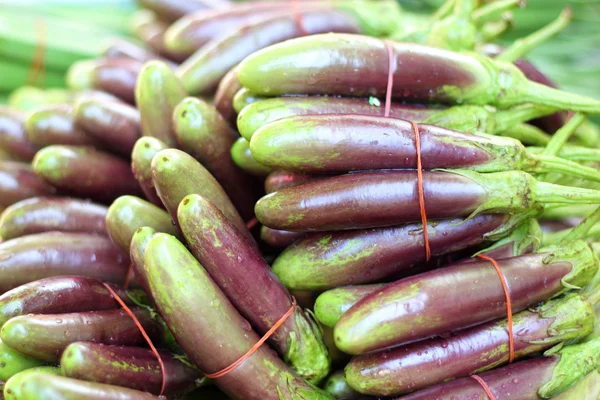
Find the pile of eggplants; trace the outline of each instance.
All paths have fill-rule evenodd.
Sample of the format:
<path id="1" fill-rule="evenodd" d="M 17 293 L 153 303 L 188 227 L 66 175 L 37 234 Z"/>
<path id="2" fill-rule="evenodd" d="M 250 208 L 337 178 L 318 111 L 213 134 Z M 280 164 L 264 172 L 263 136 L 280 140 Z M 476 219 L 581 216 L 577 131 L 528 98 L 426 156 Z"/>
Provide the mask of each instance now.
<path id="1" fill-rule="evenodd" d="M 26 101 L 32 109 L 0 106 L 0 381 L 5 399 L 217 399 L 472 399 L 597 399 L 600 394 L 600 246 L 598 231 L 600 216 L 600 130 L 585 117 L 600 112 L 600 101 L 560 90 L 525 58 L 528 52 L 564 30 L 572 16 L 568 9 L 546 27 L 502 49 L 491 43 L 511 26 L 506 17 L 522 2 L 510 0 L 479 4 L 476 0 L 449 0 L 432 16 L 412 14 L 393 1 L 345 0 L 315 1 L 140 0 L 131 27 L 136 40 L 109 42 L 101 58 L 74 63 L 67 78 L 70 89 L 51 91 Z"/>

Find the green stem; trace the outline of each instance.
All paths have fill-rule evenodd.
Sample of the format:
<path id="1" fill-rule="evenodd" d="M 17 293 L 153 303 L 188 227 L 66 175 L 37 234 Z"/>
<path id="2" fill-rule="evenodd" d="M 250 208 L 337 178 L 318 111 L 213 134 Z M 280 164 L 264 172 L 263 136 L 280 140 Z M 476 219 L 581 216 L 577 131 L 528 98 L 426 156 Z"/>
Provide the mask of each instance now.
<path id="1" fill-rule="evenodd" d="M 571 93 L 559 90 L 533 81 L 526 80 L 523 82 L 515 82 L 513 88 L 515 91 L 508 100 L 511 104 L 522 104 L 528 102 L 550 106 L 560 109 L 593 114 L 600 114 L 600 101 L 596 100 L 592 98 Z"/>
<path id="2" fill-rule="evenodd" d="M 534 173 L 543 174 L 553 172 L 560 173 L 564 175 L 580 178 L 596 182 L 600 182 L 600 172 L 598 169 L 582 165 L 576 162 L 552 156 L 537 155 L 529 153 L 526 153 L 525 170 L 530 173 Z"/>
<path id="3" fill-rule="evenodd" d="M 564 240 L 572 240 L 581 239 L 585 238 L 590 231 L 600 220 L 600 206 L 594 212 L 589 215 L 578 225 L 571 230 L 564 238 Z"/>
<path id="4" fill-rule="evenodd" d="M 580 146 L 570 145 L 566 145 L 558 152 L 558 157 L 573 161 L 586 162 L 600 162 L 600 149 L 594 148 L 589 148 Z M 535 147 L 527 147 L 527 151 L 532 154 L 542 154 L 546 147 Z"/>
<path id="5" fill-rule="evenodd" d="M 538 181 L 535 187 L 530 188 L 534 193 L 534 198 L 537 202 L 546 204 L 551 203 L 574 204 L 600 204 L 600 191 L 575 187 L 562 186 Z"/>
<path id="6" fill-rule="evenodd" d="M 454 7 L 454 4 L 455 0 L 446 0 L 436 11 L 432 16 L 431 18 L 431 22 L 439 21 L 440 20 L 450 15 Z"/>
<path id="7" fill-rule="evenodd" d="M 528 144 L 539 145 L 537 146 L 545 145 L 551 140 L 551 136 L 544 132 L 540 129 L 534 126 L 526 124 L 518 124 L 504 131 L 496 132 L 496 135 L 514 138 L 517 139 L 523 143 Z"/>
<path id="8" fill-rule="evenodd" d="M 518 124 L 537 118 L 555 113 L 557 110 L 554 108 L 537 104 L 526 104 L 524 105 L 505 110 L 498 110 L 495 114 L 496 127 L 497 131 L 503 131 L 509 129 Z"/>
<path id="9" fill-rule="evenodd" d="M 511 28 L 513 23 L 512 18 L 506 18 L 506 17 L 500 20 L 491 22 L 485 24 L 479 29 L 478 36 L 478 41 L 481 43 L 486 43 L 493 42 L 506 32 L 510 28 Z"/>
<path id="10" fill-rule="evenodd" d="M 527 54 L 532 50 L 556 35 L 562 31 L 570 22 L 572 18 L 572 13 L 569 8 L 565 8 L 556 20 L 546 26 L 526 37 L 516 41 L 501 54 L 497 58 L 498 60 L 506 62 L 513 62 Z"/>
<path id="11" fill-rule="evenodd" d="M 578 113 L 574 115 L 568 122 L 555 133 L 543 152 L 542 151 L 542 155 L 549 156 L 553 156 L 557 155 L 560 150 L 566 142 L 575 131 L 583 122 L 587 117 L 583 114 Z"/>
<path id="12" fill-rule="evenodd" d="M 590 214 L 595 209 L 596 205 L 580 205 L 575 207 L 573 206 L 567 206 L 559 204 L 550 204 L 545 206 L 541 217 L 542 219 L 557 220 L 574 217 L 581 217 L 583 218 Z"/>
<path id="13" fill-rule="evenodd" d="M 454 0 L 453 16 L 458 18 L 466 20 L 471 20 L 471 17 L 476 5 L 476 0 Z"/>
<path id="14" fill-rule="evenodd" d="M 503 14 L 517 7 L 523 7 L 525 2 L 522 0 L 498 0 L 487 4 L 475 10 L 472 14 L 472 18 L 473 22 L 477 25 L 482 25 L 496 20 L 502 18 Z"/>

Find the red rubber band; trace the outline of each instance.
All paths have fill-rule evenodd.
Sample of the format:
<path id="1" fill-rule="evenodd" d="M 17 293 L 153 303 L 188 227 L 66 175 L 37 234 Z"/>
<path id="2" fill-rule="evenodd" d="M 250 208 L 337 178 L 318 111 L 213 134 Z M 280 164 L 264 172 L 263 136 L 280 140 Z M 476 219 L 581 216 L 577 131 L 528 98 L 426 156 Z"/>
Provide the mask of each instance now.
<path id="1" fill-rule="evenodd" d="M 309 35 L 308 34 L 303 24 L 302 17 L 300 13 L 299 5 L 299 1 L 297 0 L 292 0 L 292 10 L 294 17 L 295 22 L 299 31 L 300 31 L 300 35 L 305 36 Z"/>
<path id="2" fill-rule="evenodd" d="M 258 350 L 266 340 L 268 340 L 272 335 L 288 318 L 293 312 L 296 305 L 296 299 L 292 295 L 292 304 L 286 312 L 264 335 L 259 341 L 255 344 L 242 356 L 237 360 L 227 367 L 220 370 L 214 373 L 210 374 L 205 374 L 205 377 L 209 379 L 216 379 L 224 376 L 234 370 Z"/>
<path id="3" fill-rule="evenodd" d="M 250 230 L 255 227 L 258 223 L 258 221 L 256 217 L 253 217 L 251 220 L 246 223 L 247 228 Z"/>
<path id="4" fill-rule="evenodd" d="M 123 284 L 124 289 L 128 289 L 131 282 L 131 280 L 133 276 L 133 262 L 130 262 L 125 278 L 124 285 Z"/>
<path id="5" fill-rule="evenodd" d="M 411 121 L 415 138 L 415 144 L 417 160 L 417 186 L 421 219 L 423 227 L 424 245 L 425 249 L 426 261 L 429 261 L 431 257 L 431 252 L 428 234 L 427 221 L 424 198 L 422 163 L 421 159 L 420 136 L 419 130 L 417 124 Z M 386 118 L 390 116 L 393 85 L 393 77 L 395 66 L 395 60 L 391 41 L 384 40 L 388 55 L 388 72 L 386 92 L 386 96 L 384 114 Z"/>
<path id="6" fill-rule="evenodd" d="M 423 180 L 423 173 L 421 157 L 420 140 L 420 135 L 418 125 L 412 121 L 411 122 L 415 136 L 415 143 L 417 158 L 417 184 L 419 203 L 420 212 L 423 229 L 424 245 L 425 249 L 426 261 L 429 261 L 431 257 L 431 250 L 429 240 L 427 222 L 427 217 L 425 207 Z"/>
<path id="7" fill-rule="evenodd" d="M 487 384 L 482 378 L 476 375 L 471 375 L 471 378 L 475 379 L 481 386 L 483 389 L 486 395 L 488 396 L 489 400 L 496 400 L 496 398 Z"/>
<path id="8" fill-rule="evenodd" d="M 145 330 L 135 315 L 123 301 L 110 286 L 105 283 L 103 284 L 121 306 L 126 313 L 132 318 L 135 324 L 138 328 L 146 341 L 157 358 L 158 361 L 161 368 L 162 377 L 161 390 L 159 396 L 163 395 L 166 383 L 165 380 L 165 367 L 162 359 L 160 355 L 147 334 Z"/>
<path id="9" fill-rule="evenodd" d="M 32 64 L 30 72 L 27 79 L 28 84 L 34 86 L 40 74 L 41 78 L 41 86 L 44 86 L 45 74 L 45 60 L 47 45 L 47 39 L 46 24 L 45 20 L 42 18 L 36 21 L 36 29 L 38 38 L 38 42 L 36 46 L 34 55 L 32 59 Z"/>
<path id="10" fill-rule="evenodd" d="M 482 254 L 478 254 L 477 257 L 491 262 L 495 269 L 499 277 L 504 291 L 506 302 L 506 310 L 508 317 L 508 323 L 509 345 L 509 363 L 513 362 L 515 357 L 514 340 L 513 330 L 512 309 L 511 299 L 508 285 L 505 278 L 500 269 L 497 262 L 492 258 L 486 255 Z"/>
<path id="11" fill-rule="evenodd" d="M 385 108 L 384 113 L 384 117 L 389 117 L 391 108 L 391 101 L 393 85 L 394 62 L 395 60 L 392 45 L 390 41 L 384 40 L 387 49 L 388 57 L 388 75 L 386 93 Z"/>

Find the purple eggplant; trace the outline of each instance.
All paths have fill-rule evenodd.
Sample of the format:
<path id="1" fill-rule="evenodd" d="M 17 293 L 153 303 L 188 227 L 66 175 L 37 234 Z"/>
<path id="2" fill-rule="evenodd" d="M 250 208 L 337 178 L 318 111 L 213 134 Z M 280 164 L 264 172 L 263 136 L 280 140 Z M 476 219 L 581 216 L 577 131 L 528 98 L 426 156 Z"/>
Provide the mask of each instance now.
<path id="1" fill-rule="evenodd" d="M 135 104 L 135 87 L 138 75 L 142 69 L 143 63 L 134 59 L 122 57 L 123 58 L 106 58 L 91 60 L 80 61 L 72 65 L 68 71 L 67 80 L 70 87 L 77 90 L 94 88 L 100 90 L 110 93 L 131 104 Z"/>
<path id="2" fill-rule="evenodd" d="M 106 230 L 105 221 L 107 210 L 105 206 L 78 199 L 63 197 L 34 197 L 16 203 L 11 206 L 0 215 L 0 236 L 5 240 L 27 235 L 52 231 L 73 232 L 105 234 Z"/>
<path id="3" fill-rule="evenodd" d="M 60 361 L 61 370 L 64 376 L 86 381 L 120 386 L 160 395 L 163 376 L 163 372 L 155 354 L 150 349 L 137 347 L 106 345 L 88 342 L 76 342 L 67 346 L 62 354 Z M 164 366 L 165 395 L 182 394 L 195 388 L 200 384 L 202 375 L 200 371 L 187 365 L 166 351 L 158 351 Z"/>
<path id="4" fill-rule="evenodd" d="M 43 196 L 50 196 L 56 193 L 56 189 L 48 184 L 36 175 L 28 163 L 9 161 L 0 161 L 0 208 L 4 208 L 21 201 L 32 197 Z"/>
<path id="5" fill-rule="evenodd" d="M 31 161 L 39 147 L 30 141 L 27 136 L 25 131 L 24 124 L 27 117 L 25 113 L 19 110 L 0 105 L 0 147 L 18 159 L 24 161 Z"/>
<path id="6" fill-rule="evenodd" d="M 260 334 L 266 333 L 291 307 L 292 301 L 290 294 L 273 273 L 255 246 L 251 243 L 231 224 L 217 207 L 206 199 L 198 195 L 189 195 L 182 200 L 178 210 L 178 221 L 191 251 L 232 303 Z M 319 382 L 329 373 L 330 360 L 322 339 L 321 333 L 310 314 L 304 313 L 300 307 L 294 307 L 293 313 L 271 338 L 270 343 L 299 374 L 311 382 Z M 255 290 L 256 285 L 260 286 L 262 290 Z"/>
<path id="7" fill-rule="evenodd" d="M 129 157 L 136 141 L 141 135 L 141 130 L 140 115 L 136 108 L 124 103 L 96 100 L 89 100 L 78 104 L 75 111 L 75 121 L 76 125 L 83 129 L 89 137 L 92 137 L 97 143 L 101 143 L 102 147 L 110 150 L 124 156 Z"/>
<path id="8" fill-rule="evenodd" d="M 2 293 L 19 286 L 40 279 L 54 276 L 75 275 L 85 276 L 108 282 L 123 283 L 128 265 L 128 257 L 124 254 L 112 243 L 108 237 L 86 233 L 70 233 L 48 232 L 21 237 L 0 243 L 0 292 Z"/>
<path id="9" fill-rule="evenodd" d="M 7 292 L 0 296 L 0 327 L 12 317 L 29 314 L 49 314 L 104 310 L 121 308 L 120 306 L 101 281 L 83 276 L 53 276 L 55 277 L 44 278 L 21 285 Z M 126 304 L 132 304 L 128 296 L 128 292 L 111 284 L 113 289 Z"/>
<path id="10" fill-rule="evenodd" d="M 33 167 L 36 173 L 46 181 L 61 190 L 77 197 L 88 198 L 100 202 L 109 203 L 119 196 L 128 194 L 135 195 L 142 193 L 138 184 L 134 177 L 128 162 L 110 154 L 89 147 L 53 145 L 46 147 L 38 152 L 33 161 Z"/>
<path id="11" fill-rule="evenodd" d="M 80 341 L 85 341 L 110 345 L 119 345 L 134 346 L 146 343 L 140 330 L 131 317 L 123 309 L 57 314 L 35 315 L 26 315 L 13 317 L 3 325 L 0 334 L 3 343 L 24 354 L 51 363 L 57 363 L 60 359 L 62 352 L 69 344 Z M 156 340 L 161 338 L 161 329 L 148 310 L 140 308 L 132 308 L 132 311 L 151 339 Z"/>

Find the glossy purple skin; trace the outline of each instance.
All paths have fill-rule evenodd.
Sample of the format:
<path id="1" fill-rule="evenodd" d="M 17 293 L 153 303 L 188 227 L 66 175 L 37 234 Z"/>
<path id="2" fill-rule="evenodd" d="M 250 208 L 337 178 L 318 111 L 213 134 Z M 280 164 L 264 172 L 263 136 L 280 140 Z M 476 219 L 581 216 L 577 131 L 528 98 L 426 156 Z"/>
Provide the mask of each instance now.
<path id="1" fill-rule="evenodd" d="M 78 400 L 82 399 L 91 400 L 111 400 L 115 399 L 124 400 L 161 400 L 165 397 L 159 397 L 143 392 L 117 386 L 94 383 L 41 372 L 34 372 L 25 376 L 21 387 L 22 393 L 30 398 L 34 398 L 43 393 L 65 400 Z"/>
<path id="2" fill-rule="evenodd" d="M 190 94 L 213 93 L 216 89 L 221 78 L 247 56 L 270 45 L 301 36 L 329 32 L 358 33 L 362 30 L 354 18 L 343 12 L 335 10 L 323 10 L 319 11 L 302 11 L 298 13 L 301 17 L 302 25 L 302 30 L 297 21 L 298 16 L 291 13 L 287 13 L 246 25 L 218 39 L 212 41 L 207 45 L 203 47 L 179 67 L 178 74 Z"/>
<path id="3" fill-rule="evenodd" d="M 31 161 L 39 147 L 30 142 L 26 135 L 24 128 L 24 122 L 27 116 L 24 112 L 4 106 L 0 106 L 0 147 L 12 155 L 24 161 Z"/>
<path id="4" fill-rule="evenodd" d="M 245 221 L 251 220 L 254 216 L 254 204 L 260 196 L 258 192 L 256 183 L 252 176 L 246 173 L 235 164 L 231 156 L 231 147 L 239 137 L 238 133 L 233 129 L 214 107 L 200 100 L 192 101 L 188 98 L 173 110 L 173 123 L 175 136 L 182 149 L 195 158 L 210 172 L 221 185 Z"/>
<path id="5" fill-rule="evenodd" d="M 92 100 L 79 103 L 76 110 L 75 119 L 76 124 L 97 142 L 102 144 L 102 147 L 129 158 L 134 145 L 136 141 L 141 135 L 141 130 L 140 113 L 136 108 L 124 103 L 101 101 L 103 100 Z"/>
<path id="6" fill-rule="evenodd" d="M 488 386 L 494 396 L 498 399 L 541 400 L 537 392 L 540 387 L 552 379 L 554 370 L 559 360 L 558 355 L 548 357 L 539 357 L 523 361 L 504 367 L 478 374 Z M 429 400 L 433 399 L 440 400 L 483 400 L 488 399 L 480 383 L 470 376 L 443 383 L 398 398 L 395 400 Z"/>
<path id="7" fill-rule="evenodd" d="M 199 12 L 187 15 L 176 22 L 179 27 L 176 35 L 172 34 L 171 39 L 181 47 L 181 54 L 186 58 L 192 55 L 196 49 L 197 50 L 212 40 L 217 39 L 221 36 L 250 23 L 254 23 L 266 17 L 271 17 L 279 13 L 291 13 L 293 9 L 289 2 L 283 1 L 261 1 L 248 4 L 238 4 L 234 6 L 215 10 L 210 12 Z M 298 3 L 299 6 L 305 6 L 306 0 Z M 319 5 L 315 1 L 312 6 Z"/>
<path id="8" fill-rule="evenodd" d="M 253 62 L 261 62 L 260 73 L 271 72 L 269 82 L 259 81 L 251 86 L 245 83 L 258 78 L 253 75 L 256 65 L 251 65 L 245 76 L 246 61 L 241 68 L 240 79 L 246 87 L 260 95 L 267 87 L 271 95 L 290 94 L 307 94 L 312 95 L 327 94 L 363 97 L 368 95 L 385 99 L 388 83 L 389 57 L 387 47 L 382 39 L 367 36 L 336 34 L 335 36 L 317 35 L 302 43 L 302 48 L 294 52 L 290 46 L 279 53 L 273 50 L 279 57 L 273 59 L 273 64 L 278 64 L 277 76 L 270 71 L 271 64 L 264 64 L 264 60 L 257 55 Z M 394 66 L 392 97 L 418 103 L 437 103 L 454 102 L 443 87 L 467 88 L 473 86 L 490 84 L 489 76 L 478 63 L 474 63 L 470 57 L 440 49 L 433 51 L 431 47 L 411 43 L 391 42 L 395 59 Z M 280 73 L 285 69 L 289 71 L 284 78 Z M 319 62 L 306 62 L 306 60 L 319 60 Z M 255 86 L 260 86 L 262 90 L 255 90 Z"/>
<path id="9" fill-rule="evenodd" d="M 45 106 L 31 113 L 25 123 L 25 127 L 27 136 L 31 142 L 38 146 L 43 147 L 53 145 L 95 145 L 97 143 L 94 137 L 89 135 L 76 124 L 74 110 L 72 105 L 60 104 L 56 105 Z"/>
<path id="10" fill-rule="evenodd" d="M 271 193 L 287 187 L 291 187 L 318 180 L 325 178 L 317 175 L 311 175 L 282 170 L 278 170 L 269 174 L 266 179 L 264 184 L 266 194 Z"/>
<path id="11" fill-rule="evenodd" d="M 398 169 L 417 169 L 417 159 L 414 128 L 408 120 L 359 115 L 320 115 L 293 117 L 276 121 L 258 130 L 252 138 L 251 149 L 256 160 L 273 168 L 291 169 L 308 173 L 329 172 L 343 172 L 357 170 Z M 496 158 L 495 154 L 486 150 L 486 146 L 499 151 L 503 150 L 489 138 L 460 132 L 432 125 L 418 124 L 423 169 L 450 168 L 461 168 L 483 166 Z"/>
<path id="12" fill-rule="evenodd" d="M 99 280 L 82 276 L 56 276 L 40 279 L 17 287 L 0 296 L 0 326 L 11 318 L 19 315 L 34 314 L 50 314 L 105 310 L 110 309 L 116 309 L 121 307 L 118 303 Z M 131 304 L 125 291 L 113 285 L 113 289 L 126 303 Z"/>
<path id="13" fill-rule="evenodd" d="M 236 94 L 242 87 L 242 86 L 237 77 L 237 66 L 228 71 L 219 82 L 214 98 L 213 103 L 215 107 L 220 113 L 232 126 L 236 127 L 237 114 L 233 106 L 233 99 Z"/>
<path id="14" fill-rule="evenodd" d="M 150 241 L 146 250 L 144 268 L 154 297 L 157 310 L 170 328 L 177 341 L 193 363 L 206 373 L 214 373 L 230 365 L 249 350 L 260 339 L 247 320 L 243 318 L 208 274 L 182 244 L 163 234 L 159 234 Z M 241 365 L 226 375 L 214 380 L 215 384 L 233 398 L 248 399 L 276 400 L 281 399 L 274 388 L 279 387 L 284 399 L 291 398 L 295 390 L 309 400 L 314 388 L 294 373 L 267 344 L 263 344 Z"/>
<path id="15" fill-rule="evenodd" d="M 310 234 L 292 244 L 275 261 L 273 268 L 282 280 L 282 274 L 290 275 L 290 279 L 297 276 L 297 282 L 306 285 L 305 289 L 325 290 L 340 286 L 374 282 L 386 277 L 393 276 L 403 271 L 410 272 L 413 266 L 425 262 L 425 254 L 421 224 L 410 224 L 395 227 Z M 502 215 L 478 215 L 467 220 L 458 219 L 430 222 L 428 233 L 432 256 L 442 255 L 469 247 L 484 241 L 486 235 L 501 226 L 508 218 Z"/>
<path id="16" fill-rule="evenodd" d="M 107 207 L 89 202 L 84 200 L 65 197 L 34 197 L 14 204 L 0 216 L 0 237 L 6 240 L 26 235 L 51 231 L 55 230 L 65 232 L 76 232 L 106 234 L 106 228 L 105 219 L 107 211 Z"/>
<path id="17" fill-rule="evenodd" d="M 418 195 L 417 172 L 412 170 L 381 170 L 383 171 L 365 172 L 342 175 L 290 188 L 286 188 L 268 195 L 259 200 L 255 207 L 256 216 L 261 223 L 272 228 L 294 231 L 321 231 L 368 228 L 389 226 L 421 220 Z M 481 185 L 466 177 L 454 173 L 423 171 L 424 205 L 429 220 L 468 216 L 486 201 L 487 193 Z"/>
<path id="18" fill-rule="evenodd" d="M 400 280 L 362 299 L 343 315 L 335 326 L 336 343 L 339 334 L 343 336 L 339 348 L 351 354 L 361 354 L 423 339 L 446 332 L 464 328 L 505 316 L 506 312 L 505 293 L 497 272 L 489 261 L 482 260 L 475 263 L 453 265 Z M 550 298 L 564 289 L 561 279 L 573 270 L 572 264 L 567 262 L 544 263 L 547 252 L 498 260 L 498 264 L 508 284 L 513 313 L 517 312 Z M 378 328 L 385 325 L 386 329 L 383 333 Z M 460 296 L 456 295 L 456 289 L 460 288 Z"/>
<path id="19" fill-rule="evenodd" d="M 25 163 L 8 161 L 0 161 L 0 208 L 7 207 L 22 200 L 32 197 L 41 196 L 49 196 L 55 194 L 56 189 L 45 182 L 33 172 L 29 163 Z"/>
<path id="20" fill-rule="evenodd" d="M 260 234 L 261 240 L 270 246 L 276 248 L 285 248 L 304 235 L 304 233 L 300 232 L 294 232 L 279 230 L 272 229 L 262 225 Z"/>
<path id="21" fill-rule="evenodd" d="M 264 334 L 286 313 L 292 304 L 292 299 L 287 289 L 277 278 L 256 247 L 230 223 L 220 210 L 213 203 L 198 195 L 186 197 L 179 206 L 178 217 L 180 227 L 191 251 L 236 308 L 253 326 L 259 334 Z M 294 332 L 295 337 L 301 340 L 302 334 L 295 320 L 306 317 L 300 307 L 296 307 L 293 314 L 284 322 L 270 338 L 270 342 L 282 355 L 286 355 L 290 348 L 290 335 Z"/>
<path id="22" fill-rule="evenodd" d="M 532 120 L 531 123 L 549 133 L 554 133 L 566 123 L 569 117 L 569 113 L 565 111 L 561 112 L 558 112 L 554 114 Z M 555 88 L 557 87 L 551 80 L 528 61 L 520 58 L 519 60 L 515 61 L 515 65 L 522 71 L 529 80 Z"/>
<path id="23" fill-rule="evenodd" d="M 345 369 L 346 376 L 360 377 L 378 392 L 387 395 L 397 395 L 422 389 L 449 379 L 467 376 L 483 368 L 489 369 L 491 365 L 500 365 L 508 362 L 508 332 L 505 319 L 483 324 L 441 337 L 437 337 L 390 349 L 354 357 Z M 542 351 L 552 346 L 552 342 L 548 343 L 538 342 L 547 338 L 555 318 L 551 317 L 544 318 L 535 311 L 523 311 L 523 317 L 514 321 L 513 329 L 516 358 Z"/>
<path id="24" fill-rule="evenodd" d="M 51 363 L 57 363 L 64 349 L 71 343 L 82 341 L 112 345 L 136 346 L 146 343 L 139 329 L 129 315 L 122 309 L 84 312 L 37 315 L 24 315 L 15 317 L 5 323 L 0 331 L 1 340 L 10 347 L 26 355 Z M 147 309 L 131 307 L 132 311 L 151 339 L 160 339 L 160 328 Z"/>
<path id="25" fill-rule="evenodd" d="M 95 66 L 92 73 L 91 80 L 92 86 L 97 89 L 105 91 L 114 95 L 130 104 L 135 104 L 135 87 L 138 75 L 143 65 L 142 62 L 128 58 L 104 58 L 95 60 Z"/>
<path id="26" fill-rule="evenodd" d="M 174 21 L 184 16 L 193 12 L 205 10 L 210 10 L 215 8 L 224 7 L 231 3 L 227 0 L 188 0 L 184 1 L 178 0 L 138 0 L 139 5 L 144 8 L 147 8 L 157 13 L 161 19 L 169 21 Z"/>
<path id="27" fill-rule="evenodd" d="M 154 53 L 150 50 L 126 40 L 117 39 L 111 42 L 103 51 L 102 56 L 109 59 L 116 58 L 127 58 L 142 62 L 158 59 L 164 61 L 160 55 Z"/>
<path id="28" fill-rule="evenodd" d="M 78 342 L 70 345 L 65 350 L 61 358 L 61 368 L 64 375 L 72 378 L 130 388 L 158 395 L 161 391 L 162 379 L 162 370 L 156 356 L 150 349 L 146 348 L 127 346 L 114 346 L 85 342 Z M 201 371 L 187 366 L 175 358 L 169 352 L 158 350 L 164 366 L 165 376 L 165 395 L 188 392 L 195 387 L 195 380 L 201 377 Z"/>
<path id="29" fill-rule="evenodd" d="M 128 162 L 109 153 L 87 147 L 65 146 L 50 146 L 41 150 L 38 155 L 44 152 L 43 166 L 39 168 L 42 158 L 37 156 L 34 162 L 34 168 L 38 174 L 60 190 L 73 196 L 109 204 L 116 198 L 123 195 L 141 195 L 141 190 Z M 51 159 L 56 160 L 55 168 L 51 169 Z"/>
<path id="30" fill-rule="evenodd" d="M 0 243 L 0 292 L 3 293 L 20 285 L 40 279 L 55 276 L 74 275 L 85 276 L 108 282 L 123 283 L 128 266 L 129 259 L 105 236 L 83 233 L 70 233 L 48 232 L 13 239 Z"/>

